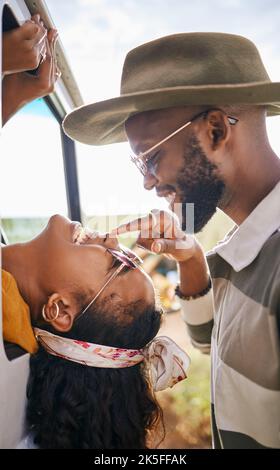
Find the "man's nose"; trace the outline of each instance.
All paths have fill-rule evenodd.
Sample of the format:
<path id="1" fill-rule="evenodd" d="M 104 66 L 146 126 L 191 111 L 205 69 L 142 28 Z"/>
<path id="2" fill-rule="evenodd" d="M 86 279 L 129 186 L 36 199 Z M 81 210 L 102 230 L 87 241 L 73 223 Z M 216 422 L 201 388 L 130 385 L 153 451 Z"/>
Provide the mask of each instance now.
<path id="1" fill-rule="evenodd" d="M 145 189 L 148 190 L 152 190 L 156 185 L 158 180 L 157 179 L 153 174 L 148 171 L 144 177 L 143 184 Z"/>

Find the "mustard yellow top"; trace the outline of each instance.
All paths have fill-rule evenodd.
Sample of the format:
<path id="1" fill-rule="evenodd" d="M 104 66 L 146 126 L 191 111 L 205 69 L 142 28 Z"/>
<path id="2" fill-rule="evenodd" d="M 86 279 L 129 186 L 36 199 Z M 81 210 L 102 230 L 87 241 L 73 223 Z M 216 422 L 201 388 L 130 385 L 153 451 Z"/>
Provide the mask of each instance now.
<path id="1" fill-rule="evenodd" d="M 18 345 L 30 353 L 36 353 L 38 349 L 38 344 L 34 335 L 30 319 L 30 311 L 28 306 L 22 297 L 18 289 L 16 281 L 10 273 L 2 269 L 2 304 L 3 326 L 3 338 L 7 341 Z"/>

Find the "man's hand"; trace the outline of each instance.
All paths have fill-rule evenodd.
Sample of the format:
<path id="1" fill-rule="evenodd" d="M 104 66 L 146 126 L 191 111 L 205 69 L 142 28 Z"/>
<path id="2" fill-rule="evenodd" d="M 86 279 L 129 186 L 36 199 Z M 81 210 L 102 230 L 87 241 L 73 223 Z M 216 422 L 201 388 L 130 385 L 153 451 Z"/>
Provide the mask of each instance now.
<path id="1" fill-rule="evenodd" d="M 35 15 L 21 26 L 12 30 L 3 33 L 3 63 L 2 68 L 3 74 L 8 74 L 36 69 L 45 56 L 46 50 L 45 40 L 47 35 L 47 31 L 40 19 L 40 15 Z"/>
<path id="2" fill-rule="evenodd" d="M 29 102 L 36 99 L 47 95 L 53 92 L 56 80 L 58 79 L 61 74 L 56 65 L 55 52 L 55 45 L 58 35 L 57 31 L 53 29 L 48 32 L 45 40 L 46 50 L 45 60 L 40 65 L 36 75 L 31 75 L 25 72 L 16 73 L 5 76 L 2 82 L 2 121 L 4 125 L 12 115 L 16 113 L 20 108 Z"/>
<path id="3" fill-rule="evenodd" d="M 110 233 L 115 236 L 122 233 L 138 231 L 140 232 L 137 242 L 138 245 L 157 254 L 162 254 L 172 258 L 178 262 L 181 292 L 185 295 L 193 295 L 199 293 L 208 285 L 209 275 L 207 262 L 202 248 L 198 241 L 194 236 L 185 233 L 181 230 L 179 221 L 176 215 L 168 212 L 156 210 L 152 210 L 147 216 L 136 219 L 126 224 L 121 225 Z"/>
<path id="4" fill-rule="evenodd" d="M 202 250 L 197 240 L 192 235 L 184 233 L 180 227 L 179 221 L 176 215 L 169 212 L 157 210 L 153 210 L 146 216 L 135 219 L 126 224 L 121 225 L 112 231 L 112 235 L 117 235 L 123 233 L 136 231 L 140 232 L 136 244 L 157 254 L 162 254 L 167 255 L 178 262 L 186 261 L 195 255 L 198 250 Z"/>

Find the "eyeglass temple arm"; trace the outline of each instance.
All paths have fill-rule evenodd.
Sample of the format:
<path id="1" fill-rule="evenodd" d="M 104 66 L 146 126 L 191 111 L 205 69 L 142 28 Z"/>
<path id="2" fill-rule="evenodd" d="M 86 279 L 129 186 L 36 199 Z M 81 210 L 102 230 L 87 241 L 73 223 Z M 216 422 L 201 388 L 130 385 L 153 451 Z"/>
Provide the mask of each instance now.
<path id="1" fill-rule="evenodd" d="M 125 265 L 123 262 L 112 275 L 107 281 L 101 289 L 92 300 L 88 305 L 82 312 L 81 315 L 82 315 L 85 313 L 104 290 L 109 283 L 118 275 L 125 266 Z"/>
<path id="2" fill-rule="evenodd" d="M 146 155 L 152 151 L 163 143 L 168 140 L 182 130 L 187 127 L 195 120 L 200 116 L 204 114 L 207 114 L 210 110 L 206 111 L 202 112 L 204 113 L 200 113 L 191 120 L 186 123 L 182 126 L 166 137 L 152 147 L 147 150 L 147 151 L 140 153 L 138 157 L 134 158 L 133 161 L 138 161 L 136 160 L 142 159 L 142 157 Z M 231 116 L 227 116 L 228 120 L 231 125 L 234 125 L 240 120 Z"/>
<path id="3" fill-rule="evenodd" d="M 146 151 L 140 154 L 136 159 L 137 161 L 140 157 L 141 158 L 152 151 L 156 148 L 163 143 L 168 140 L 182 130 L 191 124 L 192 121 L 188 121 L 188 122 L 175 131 L 171 134 L 166 137 L 152 147 Z"/>

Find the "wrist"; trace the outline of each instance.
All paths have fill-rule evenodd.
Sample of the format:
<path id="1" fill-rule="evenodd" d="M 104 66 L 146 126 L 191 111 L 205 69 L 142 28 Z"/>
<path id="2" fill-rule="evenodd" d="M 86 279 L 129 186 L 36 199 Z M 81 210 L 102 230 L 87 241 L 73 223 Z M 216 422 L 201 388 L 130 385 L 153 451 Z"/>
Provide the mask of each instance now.
<path id="1" fill-rule="evenodd" d="M 188 296 L 192 296 L 197 294 L 206 289 L 209 284 L 209 270 L 206 258 L 201 248 L 191 259 L 178 263 L 180 284 L 180 291 L 183 295 Z"/>
<path id="2" fill-rule="evenodd" d="M 22 107 L 30 100 L 26 96 L 22 96 L 22 88 L 17 78 L 15 73 L 11 75 L 7 75 L 3 78 L 2 83 L 2 117 L 3 125 Z"/>
<path id="3" fill-rule="evenodd" d="M 208 279 L 208 281 L 207 285 L 203 289 L 196 293 L 187 295 L 182 292 L 179 284 L 178 283 L 175 289 L 175 294 L 180 298 L 184 300 L 192 300 L 197 298 L 202 297 L 208 293 L 211 290 L 212 286 L 212 280 L 209 274 Z"/>

